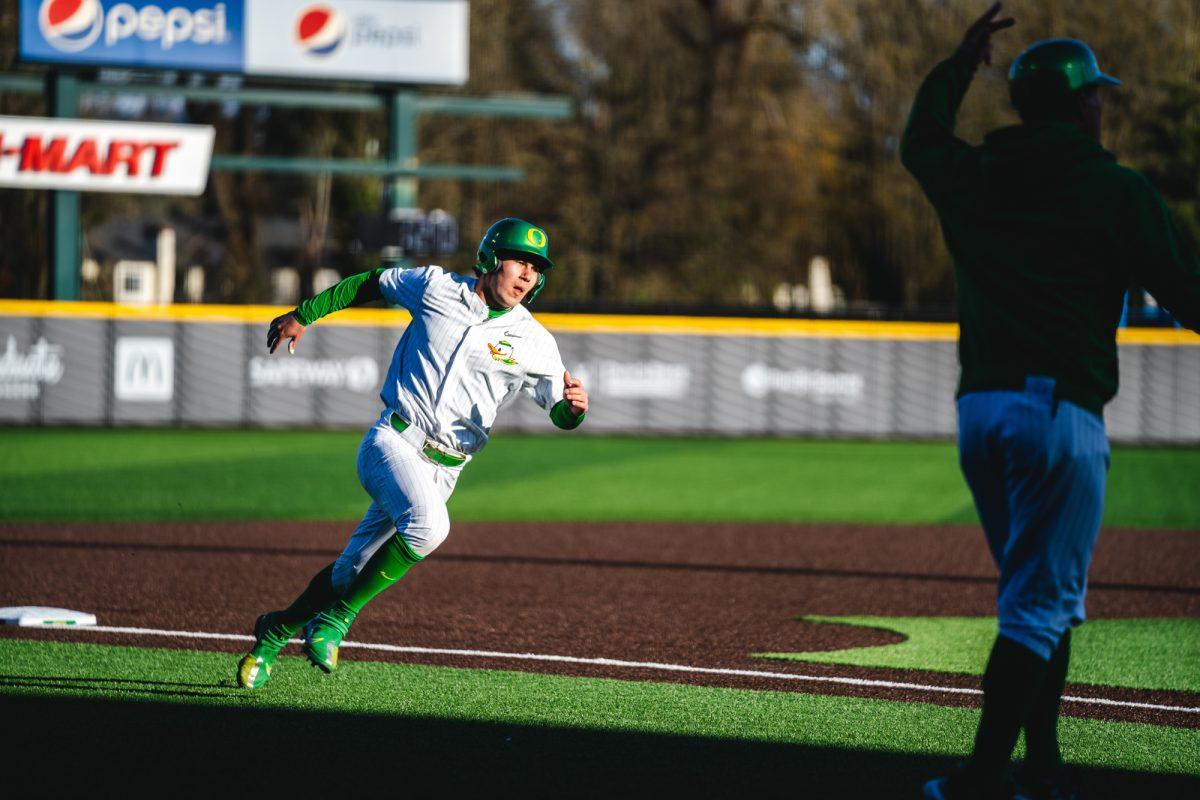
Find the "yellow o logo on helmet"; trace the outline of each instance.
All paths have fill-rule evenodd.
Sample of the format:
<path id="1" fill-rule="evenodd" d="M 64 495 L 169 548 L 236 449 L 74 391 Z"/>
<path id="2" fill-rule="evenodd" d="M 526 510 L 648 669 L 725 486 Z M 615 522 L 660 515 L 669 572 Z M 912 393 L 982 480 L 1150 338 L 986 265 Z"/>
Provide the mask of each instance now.
<path id="1" fill-rule="evenodd" d="M 546 244 L 547 238 L 545 233 L 539 229 L 530 227 L 527 231 L 526 238 L 527 242 L 533 246 L 539 248 L 543 248 Z"/>

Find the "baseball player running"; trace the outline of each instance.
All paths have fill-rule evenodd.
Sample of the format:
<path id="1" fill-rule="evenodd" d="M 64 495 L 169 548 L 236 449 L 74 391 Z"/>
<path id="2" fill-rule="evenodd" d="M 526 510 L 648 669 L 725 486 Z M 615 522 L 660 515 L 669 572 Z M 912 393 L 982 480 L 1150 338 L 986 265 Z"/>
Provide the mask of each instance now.
<path id="1" fill-rule="evenodd" d="M 1101 410 L 1117 391 L 1116 331 L 1125 290 L 1134 277 L 1186 326 L 1200 330 L 1200 260 L 1185 250 L 1158 194 L 1140 174 L 1121 165 L 1099 144 L 1102 89 L 1120 82 L 1102 73 L 1091 50 L 1079 40 L 1057 39 L 1035 43 L 1017 57 L 1009 73 L 1010 95 L 1022 124 L 993 131 L 976 147 L 955 137 L 955 116 L 980 61 L 990 64 L 992 34 L 1014 23 L 998 17 L 998 2 L 967 30 L 957 52 L 934 67 L 919 89 L 902 141 L 901 158 L 936 208 L 955 267 L 959 311 L 961 376 L 957 395 L 959 459 L 998 570 L 998 633 L 983 677 L 983 709 L 971 757 L 948 777 L 930 781 L 923 790 L 929 798 L 1014 797 L 1008 763 L 1020 730 L 1026 731 L 1027 756 L 1016 772 L 1016 796 L 1040 798 L 1073 797 L 1075 791 L 1063 777 L 1057 735 L 1059 707 L 1068 667 L 1071 629 L 1083 621 L 1087 569 L 1100 525 L 1109 452 Z"/>
<path id="2" fill-rule="evenodd" d="M 374 270 L 345 279 L 271 322 L 267 342 L 272 354 L 285 339 L 292 353 L 309 325 L 338 310 L 379 299 L 406 308 L 413 316 L 396 348 L 381 393 L 384 411 L 360 444 L 356 472 L 372 501 L 341 555 L 314 576 L 308 586 L 287 609 L 261 614 L 254 627 L 255 646 L 239 662 L 236 679 L 244 688 L 259 688 L 268 681 L 278 653 L 303 626 L 303 652 L 314 665 L 329 673 L 337 667 L 339 646 L 361 608 L 440 546 L 450 530 L 446 502 L 465 464 L 485 446 L 499 407 L 518 394 L 527 395 L 549 412 L 550 420 L 562 430 L 579 427 L 588 409 L 588 393 L 566 370 L 553 337 L 521 304 L 537 298 L 553 265 L 545 230 L 511 217 L 492 224 L 479 243 L 474 279 L 443 271 L 440 267 Z"/>

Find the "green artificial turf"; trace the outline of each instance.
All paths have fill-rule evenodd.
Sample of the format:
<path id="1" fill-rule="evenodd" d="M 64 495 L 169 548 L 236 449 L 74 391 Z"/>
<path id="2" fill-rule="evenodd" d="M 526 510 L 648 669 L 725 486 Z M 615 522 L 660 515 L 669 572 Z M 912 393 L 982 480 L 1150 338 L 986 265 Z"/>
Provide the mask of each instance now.
<path id="1" fill-rule="evenodd" d="M 976 710 L 913 703 L 791 692 L 735 690 L 664 683 L 551 676 L 533 673 L 391 664 L 356 660 L 352 654 L 332 676 L 322 676 L 296 656 L 283 656 L 266 688 L 249 692 L 232 683 L 236 656 L 223 653 L 0 639 L 0 696 L 68 697 L 239 709 L 361 714 L 493 723 L 539 728 L 698 737 L 847 749 L 859 752 L 896 752 L 953 755 L 967 752 L 978 718 Z M 1200 730 L 1065 718 L 1061 730 L 1065 759 L 1074 763 L 1148 772 L 1200 773 Z M 225 735 L 195 727 L 192 737 Z"/>
<path id="2" fill-rule="evenodd" d="M 1168 618 L 1164 619 L 1103 619 L 1090 621 L 1073 631 L 1068 679 L 1072 683 L 1106 685 L 1152 690 L 1200 691 L 1200 618 Z M 805 616 L 804 621 L 876 628 L 898 633 L 907 638 L 899 644 L 828 651 L 791 653 L 761 653 L 760 657 L 821 663 L 959 673 L 981 675 L 997 631 L 996 618 L 932 617 L 839 617 Z"/>
<path id="3" fill-rule="evenodd" d="M 449 506 L 454 520 L 717 520 L 886 523 L 975 523 L 976 517 L 951 443 L 723 439 L 619 438 L 565 434 L 541 436 L 500 435 L 466 468 Z M 360 432 L 0 428 L 0 520 L 357 519 L 369 502 L 354 473 Z M 1105 521 L 1109 525 L 1200 529 L 1200 449 L 1116 449 L 1113 454 Z"/>

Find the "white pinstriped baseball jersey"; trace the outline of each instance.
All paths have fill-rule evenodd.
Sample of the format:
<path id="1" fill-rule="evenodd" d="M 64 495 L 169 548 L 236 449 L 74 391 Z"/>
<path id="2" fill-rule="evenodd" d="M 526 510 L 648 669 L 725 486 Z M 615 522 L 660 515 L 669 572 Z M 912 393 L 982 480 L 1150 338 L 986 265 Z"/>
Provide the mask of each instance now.
<path id="1" fill-rule="evenodd" d="M 529 396 L 547 411 L 562 397 L 564 366 L 557 345 L 550 333 L 521 304 L 490 320 L 488 307 L 475 291 L 478 279 L 447 272 L 438 266 L 406 269 L 388 269 L 378 279 L 384 299 L 409 311 L 413 318 L 396 347 L 380 396 L 384 404 L 426 432 L 433 440 L 471 455 L 485 447 L 499 408 L 520 392 Z"/>

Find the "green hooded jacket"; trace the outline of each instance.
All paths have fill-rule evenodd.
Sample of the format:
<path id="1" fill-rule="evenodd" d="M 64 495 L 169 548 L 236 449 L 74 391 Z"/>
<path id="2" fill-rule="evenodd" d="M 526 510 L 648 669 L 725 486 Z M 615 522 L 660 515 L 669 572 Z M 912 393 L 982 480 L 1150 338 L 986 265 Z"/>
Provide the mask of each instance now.
<path id="1" fill-rule="evenodd" d="M 960 327 L 959 358 L 962 367 L 958 395 L 973 391 L 1023 388 L 1027 374 L 1055 377 L 1057 396 L 1099 414 L 1118 389 L 1116 333 L 1127 287 L 1135 280 L 1186 326 L 1200 330 L 1200 259 L 1185 249 L 1160 197 L 1140 173 L 1117 164 L 1113 155 L 1072 124 L 1053 122 L 1025 124 L 992 131 L 978 147 L 954 137 L 956 114 L 973 76 L 973 68 L 954 57 L 937 64 L 920 87 L 903 136 L 900 156 L 936 209 L 955 266 Z"/>

